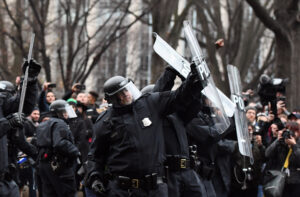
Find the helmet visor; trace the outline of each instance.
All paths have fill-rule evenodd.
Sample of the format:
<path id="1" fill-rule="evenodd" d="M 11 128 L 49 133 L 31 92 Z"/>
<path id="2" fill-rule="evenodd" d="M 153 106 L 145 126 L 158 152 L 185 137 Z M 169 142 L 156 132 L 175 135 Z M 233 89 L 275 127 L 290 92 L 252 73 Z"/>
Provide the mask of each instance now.
<path id="1" fill-rule="evenodd" d="M 137 87 L 130 81 L 129 83 L 128 83 L 117 92 L 116 93 L 117 98 L 119 103 L 119 105 L 128 105 L 135 101 L 136 100 L 141 96 L 141 93 Z"/>
<path id="2" fill-rule="evenodd" d="M 77 116 L 74 110 L 71 105 L 67 104 L 65 107 L 66 113 L 68 116 L 68 118 L 76 118 Z"/>

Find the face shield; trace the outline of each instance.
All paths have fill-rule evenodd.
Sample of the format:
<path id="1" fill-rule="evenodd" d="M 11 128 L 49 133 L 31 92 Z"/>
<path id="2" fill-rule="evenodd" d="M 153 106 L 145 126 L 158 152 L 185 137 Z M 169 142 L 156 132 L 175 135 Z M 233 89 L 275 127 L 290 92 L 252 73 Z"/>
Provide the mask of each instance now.
<path id="1" fill-rule="evenodd" d="M 114 99 L 113 104 L 117 104 L 123 106 L 131 104 L 133 102 L 138 99 L 141 95 L 141 93 L 137 87 L 130 81 L 131 82 L 129 82 L 121 88 L 116 91 L 110 95 L 115 98 Z"/>
<path id="2" fill-rule="evenodd" d="M 65 111 L 69 119 L 70 118 L 76 118 L 77 116 L 72 106 L 68 104 L 65 106 Z"/>
<path id="3" fill-rule="evenodd" d="M 64 106 L 57 109 L 55 111 L 58 117 L 64 119 L 69 119 L 76 118 L 77 116 L 74 110 L 71 105 L 67 104 L 64 105 Z"/>

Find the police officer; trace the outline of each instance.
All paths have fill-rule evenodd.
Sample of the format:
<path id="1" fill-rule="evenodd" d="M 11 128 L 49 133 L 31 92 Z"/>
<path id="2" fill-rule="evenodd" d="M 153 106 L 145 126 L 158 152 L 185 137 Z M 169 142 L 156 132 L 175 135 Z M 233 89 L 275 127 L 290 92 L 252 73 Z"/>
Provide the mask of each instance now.
<path id="1" fill-rule="evenodd" d="M 16 133 L 16 129 L 23 131 L 19 128 L 22 128 L 25 120 L 24 114 L 17 113 L 19 104 L 20 96 L 20 92 L 14 95 L 16 89 L 13 84 L 7 81 L 0 81 L 0 128 L 1 126 L 0 135 L 0 196 L 7 197 L 13 196 L 14 197 L 19 196 L 19 191 L 17 186 L 15 182 L 12 178 L 12 172 L 9 171 L 9 169 L 15 170 L 15 163 L 11 163 L 17 156 L 15 152 L 11 150 L 11 148 L 15 142 L 22 142 L 17 146 L 20 147 L 24 139 L 24 134 L 17 137 Z M 24 104 L 24 113 L 29 114 L 34 107 L 37 95 L 37 77 L 40 71 L 41 66 L 37 63 L 31 60 L 30 66 L 28 70 L 28 81 Z M 23 66 L 23 70 L 24 72 L 28 64 L 27 60 Z M 11 140 L 12 137 L 16 140 Z"/>
<path id="2" fill-rule="evenodd" d="M 189 143 L 197 146 L 197 156 L 200 165 L 196 168 L 199 175 L 200 180 L 203 182 L 206 192 L 203 196 L 212 197 L 216 197 L 217 195 L 213 183 L 213 179 L 216 175 L 216 171 L 218 167 L 217 163 L 222 143 L 218 144 L 227 134 L 233 131 L 233 123 L 231 122 L 230 126 L 223 134 L 219 134 L 217 125 L 222 123 L 214 123 L 212 115 L 210 111 L 206 105 L 201 104 L 201 108 L 198 104 L 198 107 L 192 106 L 200 110 L 196 117 L 189 122 L 186 128 L 188 135 L 189 139 Z M 203 101 L 204 97 L 198 102 L 200 103 L 204 103 Z"/>
<path id="3" fill-rule="evenodd" d="M 0 113 L 1 116 L 0 121 L 1 130 L 0 133 L 0 196 L 10 197 L 19 196 L 19 190 L 17 185 L 9 173 L 8 164 L 8 155 L 7 142 L 8 144 L 7 137 L 7 132 L 11 131 L 13 127 L 14 128 L 20 127 L 21 128 L 25 119 L 25 117 L 21 116 L 17 113 L 15 113 L 9 117 L 5 118 L 4 116 L 3 118 L 3 111 L 1 106 Z M 2 99 L 5 99 L 2 94 L 0 94 L 1 98 L 1 103 L 2 102 L 4 101 Z M 0 86 L 2 83 L 4 82 L 0 82 Z"/>
<path id="4" fill-rule="evenodd" d="M 168 180 L 168 192 L 169 196 L 176 197 L 176 196 L 181 197 L 187 196 L 188 197 L 199 197 L 204 196 L 205 191 L 203 190 L 205 189 L 198 176 L 196 172 L 192 169 L 193 165 L 192 161 L 190 160 L 189 149 L 188 141 L 184 123 L 180 117 L 185 115 L 185 109 L 181 109 L 181 113 L 174 113 L 166 117 L 163 124 L 165 144 L 166 154 L 166 160 L 165 164 L 168 170 L 167 174 Z M 142 93 L 151 92 L 161 92 L 171 90 L 174 85 L 174 80 L 178 74 L 175 70 L 168 66 L 165 71 L 158 80 L 155 85 L 149 85 L 142 89 Z"/>
<path id="5" fill-rule="evenodd" d="M 99 193 L 104 193 L 107 181 L 107 196 L 167 196 L 167 186 L 164 182 L 163 177 L 164 175 L 163 164 L 165 160 L 163 130 L 163 117 L 176 111 L 187 102 L 197 96 L 198 90 L 195 94 L 192 89 L 199 89 L 201 85 L 196 75 L 192 74 L 176 91 L 172 92 L 154 93 L 142 95 L 130 80 L 120 76 L 116 76 L 109 79 L 105 82 L 104 87 L 105 96 L 107 101 L 113 106 L 100 115 L 95 125 L 95 129 L 96 135 L 88 157 L 90 168 L 88 184 Z"/>
<path id="6" fill-rule="evenodd" d="M 50 110 L 52 113 L 52 117 L 48 120 L 40 124 L 37 129 L 37 145 L 39 150 L 38 161 L 38 169 L 42 184 L 42 195 L 45 197 L 51 197 L 55 196 L 60 197 L 74 196 L 76 191 L 74 171 L 73 167 L 77 158 L 80 154 L 77 148 L 74 144 L 73 136 L 66 122 L 68 118 L 73 118 L 76 114 L 70 105 L 64 100 L 56 100 L 50 104 Z"/>

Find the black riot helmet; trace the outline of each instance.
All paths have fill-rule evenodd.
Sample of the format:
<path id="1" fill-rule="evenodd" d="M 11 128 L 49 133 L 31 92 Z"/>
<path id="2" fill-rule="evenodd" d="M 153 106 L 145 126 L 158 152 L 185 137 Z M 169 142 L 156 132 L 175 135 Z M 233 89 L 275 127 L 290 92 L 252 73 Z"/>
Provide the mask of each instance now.
<path id="1" fill-rule="evenodd" d="M 15 90 L 15 87 L 11 82 L 7 81 L 0 81 L 0 92 L 11 93 L 9 94 L 14 94 Z"/>
<path id="2" fill-rule="evenodd" d="M 153 90 L 155 86 L 154 84 L 150 84 L 146 86 L 141 90 L 142 95 L 143 94 L 149 93 L 153 92 Z"/>
<path id="3" fill-rule="evenodd" d="M 112 103 L 114 105 L 126 105 L 130 104 L 141 96 L 141 93 L 132 82 L 132 81 L 128 79 L 121 76 L 114 76 L 106 81 L 104 84 L 104 88 L 105 98 L 108 102 L 108 103 Z M 127 96 L 128 101 L 124 103 L 125 102 L 122 102 L 120 98 L 120 94 L 126 94 Z"/>
<path id="4" fill-rule="evenodd" d="M 75 112 L 71 106 L 67 103 L 67 101 L 60 99 L 53 101 L 50 106 L 50 111 L 54 116 L 62 119 L 73 118 L 77 117 Z"/>

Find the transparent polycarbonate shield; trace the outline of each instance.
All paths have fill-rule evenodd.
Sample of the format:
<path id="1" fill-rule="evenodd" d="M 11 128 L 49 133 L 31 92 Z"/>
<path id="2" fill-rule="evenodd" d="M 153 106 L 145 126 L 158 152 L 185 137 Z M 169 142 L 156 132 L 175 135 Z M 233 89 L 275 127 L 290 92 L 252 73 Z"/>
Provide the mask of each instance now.
<path id="1" fill-rule="evenodd" d="M 163 59 L 176 70 L 183 76 L 184 76 L 186 79 L 190 71 L 190 63 L 180 55 L 166 42 L 156 33 L 153 33 L 153 35 L 156 39 L 154 44 L 153 47 L 154 51 Z"/>
<path id="2" fill-rule="evenodd" d="M 235 110 L 235 105 L 221 90 L 217 88 L 218 93 L 220 97 L 222 103 L 225 111 L 228 117 L 233 117 Z"/>
<path id="3" fill-rule="evenodd" d="M 77 116 L 74 110 L 71 105 L 67 104 L 65 106 L 66 113 L 68 114 L 68 118 L 76 118 Z"/>
<path id="4" fill-rule="evenodd" d="M 156 39 L 153 47 L 155 52 L 171 66 L 180 73 L 183 77 L 187 78 L 187 77 L 190 72 L 190 63 L 179 54 L 164 40 L 158 35 L 158 34 L 154 33 L 153 34 Z M 234 113 L 235 109 L 235 105 L 222 91 L 217 88 L 220 97 L 224 107 L 224 109 L 228 117 L 232 117 Z M 213 100 L 212 95 L 209 95 L 205 94 L 209 91 L 201 91 L 204 95 L 212 100 Z"/>
<path id="5" fill-rule="evenodd" d="M 210 101 L 211 106 L 208 106 L 212 109 L 215 109 L 211 112 L 215 114 L 215 123 L 219 123 L 218 124 L 220 128 L 218 129 L 219 133 L 223 133 L 230 125 L 230 121 L 227 115 L 214 82 L 207 65 L 202 53 L 200 47 L 196 38 L 188 21 L 184 21 L 184 32 L 190 49 L 192 54 L 193 60 L 195 62 L 197 70 L 198 70 L 199 76 L 204 83 L 207 84 L 205 88 L 202 91 L 204 95 L 207 95 L 207 97 Z"/>
<path id="6" fill-rule="evenodd" d="M 254 161 L 251 147 L 251 143 L 249 135 L 247 121 L 245 113 L 245 109 L 244 102 L 242 96 L 242 86 L 239 71 L 235 66 L 231 65 L 227 65 L 228 76 L 230 85 L 231 94 L 231 98 L 234 103 L 235 103 L 236 107 L 235 114 L 234 113 L 235 118 L 235 122 L 238 141 L 239 150 L 241 154 L 250 158 L 250 162 L 253 164 Z"/>

